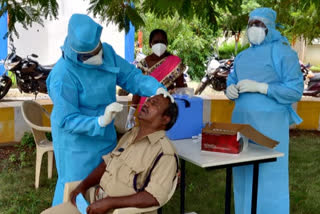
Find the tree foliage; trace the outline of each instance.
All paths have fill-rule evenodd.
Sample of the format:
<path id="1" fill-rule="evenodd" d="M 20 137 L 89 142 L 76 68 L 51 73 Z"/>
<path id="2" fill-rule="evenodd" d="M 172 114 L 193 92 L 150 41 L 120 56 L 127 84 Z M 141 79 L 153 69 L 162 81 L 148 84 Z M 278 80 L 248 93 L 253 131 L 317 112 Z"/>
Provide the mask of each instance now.
<path id="1" fill-rule="evenodd" d="M 270 1 L 264 0 L 256 0 L 263 6 L 272 7 L 278 14 L 277 21 L 285 27 L 281 30 L 291 41 L 298 37 L 302 36 L 310 42 L 315 38 L 320 38 L 320 0 L 274 0 Z"/>
<path id="2" fill-rule="evenodd" d="M 216 10 L 219 8 L 233 12 L 236 11 L 237 5 L 241 4 L 241 0 L 203 0 L 199 1 L 185 0 L 130 0 L 126 1 L 120 0 L 89 0 L 89 5 L 88 12 L 92 12 L 95 16 L 100 17 L 102 21 L 113 22 L 119 26 L 119 30 L 129 30 L 129 20 L 137 29 L 145 24 L 142 18 L 142 15 L 150 12 L 159 18 L 174 17 L 177 13 L 180 18 L 191 20 L 195 17 L 204 22 L 212 24 L 217 30 L 217 19 L 221 14 Z M 57 0 L 0 0 L 1 4 L 0 17 L 6 12 L 8 12 L 10 20 L 9 27 L 9 32 L 17 33 L 15 26 L 16 23 L 20 23 L 25 27 L 31 26 L 33 22 L 43 23 L 43 18 L 57 18 L 59 5 L 58 5 Z"/>
<path id="3" fill-rule="evenodd" d="M 25 28 L 31 27 L 34 22 L 39 23 L 37 24 L 43 25 L 43 18 L 48 19 L 57 18 L 58 14 L 58 10 L 59 6 L 56 0 L 0 0 L 0 17 L 7 13 L 8 13 L 8 17 L 9 21 L 8 28 L 9 32 L 4 36 L 8 36 L 8 33 L 14 33 L 18 36 L 19 35 L 15 27 L 16 24 L 19 23 Z"/>
<path id="4" fill-rule="evenodd" d="M 159 18 L 175 17 L 176 15 L 181 19 L 192 21 L 195 16 L 201 22 L 212 26 L 215 31 L 221 26 L 227 33 L 235 35 L 243 29 L 246 23 L 246 17 L 250 9 L 260 6 L 270 7 L 274 9 L 278 12 L 278 20 L 285 28 L 282 32 L 291 39 L 302 36 L 310 41 L 320 35 L 320 0 L 200 0 L 126 0 L 82 0 L 89 1 L 88 12 L 92 12 L 95 16 L 100 17 L 102 21 L 113 22 L 119 26 L 119 30 L 129 30 L 130 22 L 138 29 L 146 24 L 143 19 L 143 14 L 152 13 Z M 43 19 L 47 19 L 58 18 L 58 10 L 59 6 L 56 0 L 0 0 L 0 16 L 7 12 L 9 15 L 9 33 L 13 33 L 18 34 L 15 27 L 18 22 L 26 28 L 30 26 L 35 22 L 43 25 Z"/>
<path id="5" fill-rule="evenodd" d="M 292 41 L 296 38 L 301 36 L 305 38 L 310 42 L 315 38 L 320 38 L 320 0 L 243 0 L 241 6 L 236 9 L 236 15 L 229 12 L 224 13 L 219 20 L 219 26 L 224 32 L 226 36 L 236 36 L 242 32 L 246 28 L 249 12 L 258 7 L 269 7 L 274 9 L 277 13 L 277 22 L 283 27 L 278 29 Z"/>

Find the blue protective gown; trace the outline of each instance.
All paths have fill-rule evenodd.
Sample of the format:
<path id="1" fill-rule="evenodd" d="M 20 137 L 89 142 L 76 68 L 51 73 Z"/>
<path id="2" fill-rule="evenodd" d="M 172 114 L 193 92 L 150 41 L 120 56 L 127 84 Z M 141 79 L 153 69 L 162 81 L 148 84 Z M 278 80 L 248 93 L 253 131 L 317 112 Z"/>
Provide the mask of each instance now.
<path id="1" fill-rule="evenodd" d="M 257 130 L 267 136 L 279 142 L 279 145 L 274 149 L 285 154 L 285 156 L 280 158 L 275 162 L 271 163 L 260 164 L 259 173 L 257 211 L 258 214 L 289 214 L 289 181 L 288 177 L 289 133 L 289 125 L 293 123 L 299 124 L 301 120 L 291 107 L 291 104 L 300 100 L 303 90 L 303 78 L 297 55 L 289 46 L 286 39 L 276 30 L 271 26 L 267 26 L 269 31 L 266 38 L 262 44 L 258 45 L 254 45 L 242 52 L 236 57 L 234 65 L 234 71 L 228 76 L 227 85 L 236 84 L 240 81 L 247 79 L 268 84 L 268 90 L 267 95 L 258 93 L 241 93 L 235 101 L 235 106 L 232 117 L 232 123 L 238 123 L 249 124 Z M 249 166 L 235 167 L 233 170 L 234 186 L 235 214 L 246 214 L 251 213 L 252 186 L 253 166 Z"/>
<path id="2" fill-rule="evenodd" d="M 69 28 L 68 35 L 62 48 L 63 55 L 56 64 L 50 74 L 47 80 L 48 92 L 52 100 L 54 105 L 51 116 L 51 124 L 52 128 L 53 144 L 58 174 L 58 178 L 52 206 L 62 203 L 63 199 L 64 183 L 72 181 L 81 180 L 90 174 L 90 172 L 98 166 L 102 160 L 101 156 L 111 152 L 116 145 L 116 133 L 113 122 L 107 126 L 102 128 L 98 124 L 98 117 L 104 114 L 106 106 L 116 101 L 116 85 L 120 86 L 131 93 L 143 96 L 151 96 L 155 94 L 157 89 L 162 86 L 157 80 L 152 77 L 144 75 L 137 69 L 115 53 L 114 49 L 109 45 L 103 42 L 103 64 L 99 66 L 91 65 L 87 65 L 77 60 L 77 54 L 74 49 L 85 51 L 86 48 L 90 50 L 94 49 L 100 40 L 101 26 L 92 21 L 89 17 L 81 15 L 73 15 L 69 23 Z M 88 32 L 94 32 L 95 38 L 88 36 Z"/>

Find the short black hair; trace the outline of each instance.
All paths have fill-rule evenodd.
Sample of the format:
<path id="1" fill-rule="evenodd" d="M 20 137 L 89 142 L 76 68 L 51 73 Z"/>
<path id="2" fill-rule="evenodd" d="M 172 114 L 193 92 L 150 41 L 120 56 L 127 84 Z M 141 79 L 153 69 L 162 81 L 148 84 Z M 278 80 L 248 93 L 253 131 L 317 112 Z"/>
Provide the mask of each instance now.
<path id="1" fill-rule="evenodd" d="M 151 44 L 152 40 L 155 35 L 159 33 L 163 35 L 166 41 L 168 42 L 167 35 L 167 34 L 164 30 L 160 29 L 155 29 L 150 33 L 149 38 L 149 44 Z"/>
<path id="2" fill-rule="evenodd" d="M 173 104 L 170 99 L 171 98 L 166 98 L 170 101 L 169 102 L 167 109 L 163 112 L 163 116 L 167 116 L 170 117 L 170 121 L 166 124 L 166 128 L 165 129 L 166 131 L 172 128 L 172 127 L 175 123 L 178 117 L 178 107 L 175 101 Z"/>

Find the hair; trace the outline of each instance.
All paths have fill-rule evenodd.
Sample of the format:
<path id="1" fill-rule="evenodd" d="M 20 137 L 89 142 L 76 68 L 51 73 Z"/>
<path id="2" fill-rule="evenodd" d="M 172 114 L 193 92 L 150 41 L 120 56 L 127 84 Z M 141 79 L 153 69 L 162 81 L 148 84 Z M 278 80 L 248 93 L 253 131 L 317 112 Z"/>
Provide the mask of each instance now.
<path id="1" fill-rule="evenodd" d="M 170 99 L 171 98 L 166 98 L 170 101 L 169 102 L 167 109 L 163 112 L 163 116 L 167 116 L 170 117 L 170 120 L 166 125 L 165 129 L 166 131 L 172 128 L 172 127 L 175 123 L 177 119 L 178 115 L 178 107 L 175 101 L 173 104 Z"/>
<path id="2" fill-rule="evenodd" d="M 165 37 L 166 41 L 168 41 L 167 36 L 167 34 L 164 30 L 160 29 L 155 29 L 150 33 L 149 38 L 149 44 L 151 44 L 152 40 L 155 35 L 159 33 L 163 35 Z"/>

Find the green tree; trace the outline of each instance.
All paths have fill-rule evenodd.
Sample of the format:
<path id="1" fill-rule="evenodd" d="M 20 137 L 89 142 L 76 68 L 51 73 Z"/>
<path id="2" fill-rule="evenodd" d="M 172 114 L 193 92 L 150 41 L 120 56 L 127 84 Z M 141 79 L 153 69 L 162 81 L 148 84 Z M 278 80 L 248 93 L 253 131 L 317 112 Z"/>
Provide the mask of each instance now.
<path id="1" fill-rule="evenodd" d="M 216 27 L 217 27 L 217 18 L 221 15 L 215 8 L 220 8 L 231 11 L 234 11 L 237 5 L 241 4 L 241 0 L 207 0 L 203 1 L 181 0 L 129 0 L 125 1 L 121 0 L 90 0 L 88 11 L 99 17 L 104 21 L 113 22 L 119 26 L 119 30 L 129 30 L 129 26 L 130 20 L 137 29 L 145 24 L 142 18 L 143 14 L 150 12 L 159 18 L 170 17 L 174 17 L 177 13 L 180 18 L 192 20 L 194 16 L 200 19 L 201 21 L 209 23 Z M 21 23 L 25 27 L 31 26 L 33 22 L 43 23 L 43 18 L 57 18 L 59 5 L 58 5 L 57 0 L 0 0 L 0 17 L 6 12 L 8 12 L 10 21 L 9 24 L 9 32 L 13 32 L 17 34 L 15 27 L 15 23 Z M 130 6 L 134 3 L 135 7 Z"/>
<path id="2" fill-rule="evenodd" d="M 248 13 L 248 9 L 252 9 L 256 6 L 264 6 L 271 7 L 278 12 L 278 21 L 286 27 L 282 32 L 289 37 L 293 39 L 297 37 L 302 36 L 309 41 L 320 36 L 320 0 L 203 0 L 199 1 L 185 0 L 109 0 L 87 0 L 89 3 L 88 11 L 99 17 L 104 21 L 117 23 L 120 30 L 124 29 L 128 32 L 130 20 L 137 30 L 146 24 L 142 18 L 144 14 L 151 12 L 158 18 L 173 17 L 177 15 L 182 19 L 189 20 L 193 20 L 194 17 L 198 18 L 201 22 L 205 22 L 217 31 L 219 22 L 224 30 L 239 38 L 239 30 L 245 25 L 238 20 L 245 20 L 243 17 Z M 56 0 L 0 0 L 0 17 L 7 11 L 9 15 L 9 33 L 18 33 L 15 28 L 15 23 L 20 23 L 26 28 L 32 25 L 33 22 L 43 24 L 43 18 L 48 19 L 58 18 L 58 10 L 59 6 Z M 130 7 L 133 3 L 136 7 Z M 219 21 L 220 16 L 222 21 Z"/>
<path id="3" fill-rule="evenodd" d="M 235 54 L 237 54 L 238 50 L 238 43 L 243 31 L 245 30 L 247 25 L 249 14 L 249 12 L 256 8 L 260 6 L 257 2 L 256 0 L 243 0 L 241 6 L 236 9 L 236 11 L 228 11 L 222 15 L 219 19 L 219 27 L 223 30 L 225 38 L 226 37 L 234 36 L 235 46 Z"/>
<path id="4" fill-rule="evenodd" d="M 15 24 L 18 23 L 22 24 L 23 27 L 27 29 L 29 27 L 35 22 L 43 26 L 43 18 L 48 19 L 57 18 L 58 14 L 58 10 L 59 6 L 56 0 L 0 0 L 0 17 L 4 15 L 7 11 L 9 21 L 8 28 L 9 32 L 5 36 L 13 32 L 18 36 L 19 35 L 15 28 Z M 4 35 L 0 35 L 1 37 Z"/>
<path id="5" fill-rule="evenodd" d="M 318 0 L 274 0 L 272 1 L 260 0 L 261 5 L 273 8 L 278 13 L 277 22 L 278 22 L 285 27 L 279 30 L 285 35 L 292 41 L 301 36 L 305 38 L 309 43 L 315 38 L 320 38 L 320 1 Z"/>

